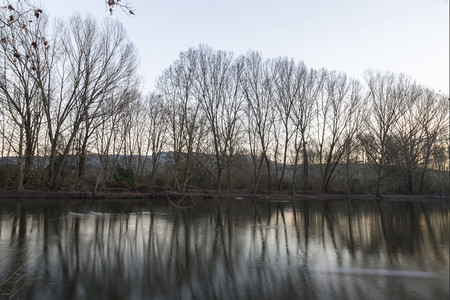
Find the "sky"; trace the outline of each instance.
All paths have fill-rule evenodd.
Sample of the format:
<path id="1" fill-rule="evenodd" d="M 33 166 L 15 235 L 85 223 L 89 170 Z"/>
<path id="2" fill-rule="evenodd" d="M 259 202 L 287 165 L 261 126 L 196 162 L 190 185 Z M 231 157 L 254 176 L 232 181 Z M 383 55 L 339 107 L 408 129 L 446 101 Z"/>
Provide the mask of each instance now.
<path id="1" fill-rule="evenodd" d="M 310 68 L 323 68 L 344 72 L 351 77 L 363 80 L 364 70 L 388 71 L 404 73 L 424 86 L 449 95 L 449 0 L 270 0 L 228 0 L 224 1 L 210 0 L 128 0 L 134 8 L 135 16 L 130 16 L 117 9 L 111 17 L 103 0 L 43 0 L 41 5 L 51 18 L 68 18 L 76 12 L 95 17 L 100 21 L 105 18 L 117 18 L 123 23 L 130 40 L 136 45 L 140 59 L 139 73 L 143 80 L 143 92 L 153 91 L 156 78 L 178 57 L 180 52 L 204 44 L 216 50 L 232 51 L 236 55 L 244 54 L 251 50 L 260 51 L 265 58 L 288 57 L 303 62 Z"/>

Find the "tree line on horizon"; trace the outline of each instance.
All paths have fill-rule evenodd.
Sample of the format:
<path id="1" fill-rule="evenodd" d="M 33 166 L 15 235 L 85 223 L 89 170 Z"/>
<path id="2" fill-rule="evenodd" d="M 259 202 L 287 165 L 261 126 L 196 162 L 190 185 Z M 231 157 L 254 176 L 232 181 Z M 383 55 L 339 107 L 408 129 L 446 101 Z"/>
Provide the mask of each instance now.
<path id="1" fill-rule="evenodd" d="M 303 62 L 283 57 L 265 59 L 260 52 L 250 51 L 244 55 L 215 50 L 203 45 L 181 52 L 179 56 L 158 78 L 154 90 L 145 95 L 141 93 L 137 68 L 138 54 L 119 22 L 108 20 L 102 23 L 76 15 L 69 20 L 59 21 L 51 28 L 45 17 L 38 18 L 24 29 L 17 26 L 1 26 L 0 58 L 2 63 L 0 78 L 0 136 L 1 140 L 0 187 L 22 190 L 27 188 L 70 189 L 97 191 L 116 187 L 129 188 L 161 186 L 181 190 L 193 187 L 220 191 L 242 189 L 254 192 L 268 191 L 309 192 L 372 192 L 381 197 L 384 192 L 422 193 L 448 191 L 449 159 L 449 101 L 447 96 L 422 86 L 404 74 L 367 71 L 362 82 L 335 71 L 308 68 Z"/>

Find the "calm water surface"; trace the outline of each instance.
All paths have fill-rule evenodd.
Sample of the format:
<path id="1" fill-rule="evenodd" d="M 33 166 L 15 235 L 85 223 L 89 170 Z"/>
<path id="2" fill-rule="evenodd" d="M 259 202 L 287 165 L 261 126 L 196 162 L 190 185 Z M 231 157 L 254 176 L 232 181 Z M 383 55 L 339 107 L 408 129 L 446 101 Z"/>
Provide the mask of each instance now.
<path id="1" fill-rule="evenodd" d="M 449 299 L 449 225 L 448 202 L 371 202 L 325 201 L 257 202 L 240 201 L 204 201 L 188 209 L 177 208 L 166 202 L 67 203 L 61 202 L 38 204 L 0 204 L 0 288 L 4 298 L 15 292 L 15 298 L 38 299 Z"/>

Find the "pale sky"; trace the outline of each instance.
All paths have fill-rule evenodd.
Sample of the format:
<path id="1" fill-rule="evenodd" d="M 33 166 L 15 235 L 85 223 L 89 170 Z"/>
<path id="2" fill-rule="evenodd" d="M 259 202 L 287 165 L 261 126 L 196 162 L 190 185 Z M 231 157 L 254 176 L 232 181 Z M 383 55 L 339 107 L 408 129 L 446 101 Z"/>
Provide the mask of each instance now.
<path id="1" fill-rule="evenodd" d="M 128 16 L 118 9 L 111 18 L 118 18 L 126 28 L 129 38 L 137 47 L 141 63 L 139 72 L 144 81 L 143 92 L 151 91 L 158 76 L 178 57 L 179 53 L 200 44 L 205 44 L 216 50 L 233 51 L 237 56 L 251 50 L 260 51 L 266 59 L 281 56 L 304 61 L 308 67 L 329 69 L 347 73 L 351 77 L 361 79 L 366 68 L 383 71 L 403 72 L 424 86 L 449 94 L 449 0 L 270 0 L 129 0 L 134 8 L 135 16 Z M 90 14 L 99 20 L 110 17 L 103 0 L 42 0 L 44 10 L 53 18 L 69 18 L 76 10 L 82 14 Z"/>

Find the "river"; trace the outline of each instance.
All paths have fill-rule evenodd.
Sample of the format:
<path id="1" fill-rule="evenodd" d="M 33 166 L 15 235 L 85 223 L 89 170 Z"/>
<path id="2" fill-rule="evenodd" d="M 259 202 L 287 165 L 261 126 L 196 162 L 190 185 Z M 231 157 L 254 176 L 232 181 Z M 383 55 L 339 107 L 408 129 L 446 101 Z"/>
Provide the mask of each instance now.
<path id="1" fill-rule="evenodd" d="M 395 201 L 269 201 L 240 200 L 202 201 L 184 209 L 166 201 L 120 201 L 89 203 L 61 201 L 10 203 L 0 205 L 0 292 L 6 297 L 33 299 L 335 299 L 449 299 L 449 223 L 448 202 L 436 201 L 419 202 Z"/>

